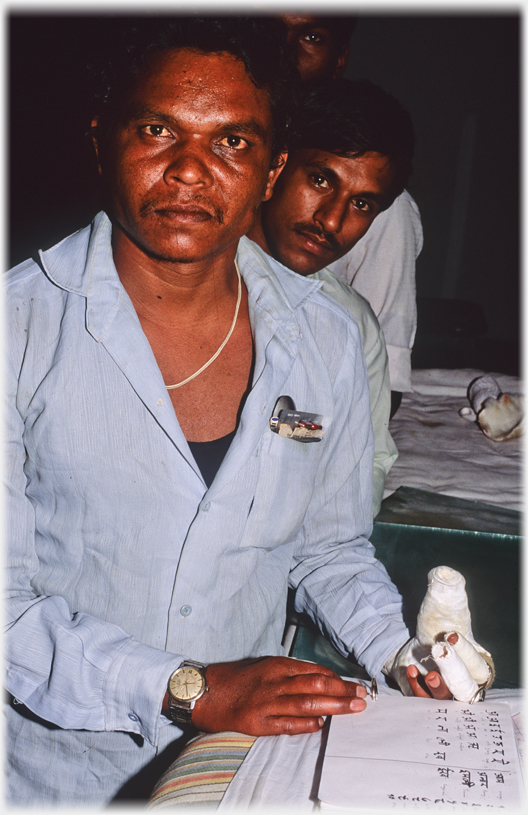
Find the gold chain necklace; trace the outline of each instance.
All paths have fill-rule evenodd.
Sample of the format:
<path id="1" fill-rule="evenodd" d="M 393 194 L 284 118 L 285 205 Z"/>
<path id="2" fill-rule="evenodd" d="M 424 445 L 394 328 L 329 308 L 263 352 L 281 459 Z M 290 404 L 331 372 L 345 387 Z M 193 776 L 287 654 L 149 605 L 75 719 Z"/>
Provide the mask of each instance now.
<path id="1" fill-rule="evenodd" d="M 209 366 L 214 362 L 226 345 L 230 338 L 234 330 L 237 321 L 241 300 L 242 290 L 240 270 L 236 258 L 235 260 L 235 267 L 237 272 L 238 282 L 238 293 L 236 306 L 233 321 L 228 333 L 219 348 L 209 360 L 198 370 L 193 374 L 182 381 L 172 385 L 166 385 L 167 390 L 170 390 L 178 388 L 188 383 L 199 375 Z"/>

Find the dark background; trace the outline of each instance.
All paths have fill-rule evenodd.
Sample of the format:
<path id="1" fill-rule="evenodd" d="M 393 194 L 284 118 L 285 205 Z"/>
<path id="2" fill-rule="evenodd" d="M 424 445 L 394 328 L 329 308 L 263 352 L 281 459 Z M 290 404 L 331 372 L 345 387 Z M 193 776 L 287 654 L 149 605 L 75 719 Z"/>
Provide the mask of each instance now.
<path id="1" fill-rule="evenodd" d="M 395 95 L 412 112 L 417 138 L 415 170 L 409 189 L 421 209 L 425 246 L 418 260 L 419 331 L 413 365 L 474 366 L 505 373 L 518 373 L 519 301 L 519 88 L 520 16 L 516 14 L 405 14 L 361 15 L 351 42 L 351 58 L 346 76 L 369 78 Z M 87 136 L 89 113 L 85 106 L 86 91 L 85 65 L 92 55 L 112 41 L 114 16 L 17 14 L 9 16 L 10 146 L 8 215 L 11 266 L 41 248 L 46 248 L 87 223 L 100 206 L 95 164 Z M 426 358 L 421 353 L 430 320 L 431 297 L 434 306 L 449 306 L 453 299 L 473 302 L 487 325 L 476 325 L 472 310 L 457 312 L 458 323 L 443 340 L 444 356 L 429 342 Z M 464 326 L 471 324 L 473 334 L 464 340 Z M 447 326 L 452 310 L 441 319 Z M 454 358 L 449 355 L 454 345 L 458 349 Z"/>

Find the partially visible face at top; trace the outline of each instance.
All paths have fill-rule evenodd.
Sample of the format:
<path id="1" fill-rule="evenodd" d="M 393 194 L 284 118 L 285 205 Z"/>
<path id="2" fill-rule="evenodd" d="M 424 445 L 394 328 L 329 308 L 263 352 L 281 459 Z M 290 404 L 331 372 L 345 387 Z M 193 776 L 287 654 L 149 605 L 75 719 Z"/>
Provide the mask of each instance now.
<path id="1" fill-rule="evenodd" d="M 283 172 L 277 181 L 272 197 L 261 208 L 262 229 L 270 254 L 284 265 L 296 272 L 305 275 L 314 273 L 341 257 L 365 234 L 377 214 L 391 203 L 395 169 L 388 158 L 376 152 L 368 152 L 357 158 L 345 158 L 332 153 L 315 149 L 303 148 L 291 152 Z"/>
<path id="2" fill-rule="evenodd" d="M 278 170 L 271 170 L 272 117 L 266 92 L 255 87 L 242 62 L 232 55 L 224 53 L 206 54 L 185 48 L 158 54 L 141 74 L 134 89 L 123 105 L 120 117 L 104 149 L 98 149 L 101 171 L 109 189 L 113 215 L 124 236 L 151 258 L 187 263 L 216 256 L 246 233 L 261 201 L 269 197 Z"/>
<path id="3" fill-rule="evenodd" d="M 279 15 L 287 29 L 287 38 L 292 57 L 300 73 L 303 80 L 318 78 L 338 78 L 344 73 L 348 59 L 349 51 L 348 46 L 338 46 L 333 35 L 324 19 L 316 16 L 298 15 Z"/>

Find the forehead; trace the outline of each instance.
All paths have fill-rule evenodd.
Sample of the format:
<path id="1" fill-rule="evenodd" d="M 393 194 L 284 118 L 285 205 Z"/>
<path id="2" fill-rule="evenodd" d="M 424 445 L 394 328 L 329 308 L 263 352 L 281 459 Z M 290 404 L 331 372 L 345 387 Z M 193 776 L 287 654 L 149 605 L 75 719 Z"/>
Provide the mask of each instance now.
<path id="1" fill-rule="evenodd" d="M 235 122 L 244 119 L 256 119 L 267 135 L 271 135 L 272 120 L 268 93 L 263 89 L 257 88 L 248 74 L 243 62 L 233 55 L 226 53 L 207 53 L 184 48 L 154 54 L 140 72 L 127 100 L 127 106 L 154 107 L 161 105 L 165 108 L 169 107 L 176 113 L 184 109 L 188 115 L 202 116 L 207 112 L 210 117 Z"/>
<path id="2" fill-rule="evenodd" d="M 388 157 L 377 152 L 369 151 L 360 156 L 352 157 L 341 156 L 334 153 L 316 149 L 300 148 L 291 152 L 286 167 L 290 166 L 290 172 L 300 169 L 305 170 L 326 171 L 343 186 L 362 187 L 363 192 L 371 192 L 382 195 L 389 190 L 394 180 L 395 168 Z"/>
<path id="3" fill-rule="evenodd" d="M 328 29 L 328 24 L 325 18 L 312 15 L 291 14 L 293 15 L 284 14 L 279 17 L 289 29 L 309 28 L 318 27 Z"/>

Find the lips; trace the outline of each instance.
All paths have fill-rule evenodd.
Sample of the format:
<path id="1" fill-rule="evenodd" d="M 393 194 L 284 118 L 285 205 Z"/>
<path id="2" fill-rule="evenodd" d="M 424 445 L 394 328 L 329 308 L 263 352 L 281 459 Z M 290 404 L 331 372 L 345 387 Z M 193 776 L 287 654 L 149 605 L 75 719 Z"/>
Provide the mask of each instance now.
<path id="1" fill-rule="evenodd" d="M 167 200 L 163 200 L 152 198 L 147 200 L 141 205 L 139 214 L 143 218 L 148 217 L 153 215 L 158 218 L 169 222 L 173 224 L 188 224 L 208 222 L 212 219 L 220 220 L 219 215 L 216 208 L 206 202 L 202 205 L 199 200 L 175 200 L 174 198 Z"/>
<path id="2" fill-rule="evenodd" d="M 314 234 L 306 231 L 296 230 L 296 233 L 301 237 L 303 248 L 310 253 L 319 256 L 334 252 L 335 251 L 333 247 L 328 241 L 323 238 L 315 236 Z"/>
<path id="3" fill-rule="evenodd" d="M 213 216 L 205 209 L 194 204 L 185 205 L 183 204 L 167 205 L 156 206 L 154 211 L 157 215 L 176 223 L 201 223 L 210 220 Z"/>

